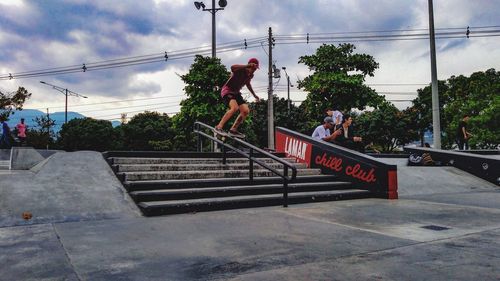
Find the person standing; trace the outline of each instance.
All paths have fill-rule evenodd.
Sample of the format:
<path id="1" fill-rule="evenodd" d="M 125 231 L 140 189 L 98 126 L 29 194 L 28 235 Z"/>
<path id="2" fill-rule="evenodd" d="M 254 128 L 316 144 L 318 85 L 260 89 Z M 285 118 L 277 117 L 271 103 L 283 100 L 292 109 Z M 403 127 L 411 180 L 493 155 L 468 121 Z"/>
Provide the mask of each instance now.
<path id="1" fill-rule="evenodd" d="M 245 119 L 249 113 L 249 108 L 246 101 L 243 98 L 240 92 L 243 86 L 246 86 L 258 103 L 260 99 L 255 93 L 251 85 L 251 80 L 254 76 L 254 72 L 259 68 L 259 61 L 255 58 L 251 58 L 246 65 L 231 65 L 231 75 L 228 80 L 222 88 L 221 93 L 223 101 L 229 108 L 220 121 L 214 128 L 215 133 L 224 133 L 223 127 L 235 113 L 239 110 L 239 114 L 235 122 L 229 130 L 229 133 L 238 137 L 244 137 L 244 135 L 238 131 L 238 128 Z"/>
<path id="2" fill-rule="evenodd" d="M 458 125 L 456 139 L 458 146 L 459 150 L 468 150 L 469 148 L 468 140 L 471 135 L 467 130 L 467 124 L 469 120 L 470 116 L 466 114 L 467 115 L 464 115 L 462 120 L 460 121 Z"/>
<path id="3" fill-rule="evenodd" d="M 19 123 L 16 126 L 17 132 L 17 136 L 19 139 L 21 147 L 25 145 L 26 137 L 26 130 L 25 119 L 23 118 L 21 118 Z"/>
<path id="4" fill-rule="evenodd" d="M 0 147 L 10 148 L 11 147 L 10 142 L 10 129 L 7 123 L 7 122 L 2 120 L 2 135 L 0 139 Z"/>

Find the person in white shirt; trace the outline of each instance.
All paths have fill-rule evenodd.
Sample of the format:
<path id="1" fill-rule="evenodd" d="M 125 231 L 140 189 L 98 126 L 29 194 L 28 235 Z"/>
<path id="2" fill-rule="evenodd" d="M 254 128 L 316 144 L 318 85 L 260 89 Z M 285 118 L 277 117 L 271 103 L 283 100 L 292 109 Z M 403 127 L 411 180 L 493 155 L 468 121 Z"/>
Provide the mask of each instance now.
<path id="1" fill-rule="evenodd" d="M 340 131 L 337 132 L 337 131 L 332 134 L 330 130 L 333 130 L 335 125 L 334 121 L 333 121 L 332 117 L 329 116 L 325 117 L 324 122 L 323 124 L 318 126 L 314 131 L 312 135 L 313 138 L 319 140 L 329 141 L 330 142 L 334 140 L 340 133 Z"/>
<path id="2" fill-rule="evenodd" d="M 342 123 L 343 115 L 339 110 L 330 108 L 327 108 L 325 111 L 326 115 L 332 118 L 336 126 L 341 124 Z"/>

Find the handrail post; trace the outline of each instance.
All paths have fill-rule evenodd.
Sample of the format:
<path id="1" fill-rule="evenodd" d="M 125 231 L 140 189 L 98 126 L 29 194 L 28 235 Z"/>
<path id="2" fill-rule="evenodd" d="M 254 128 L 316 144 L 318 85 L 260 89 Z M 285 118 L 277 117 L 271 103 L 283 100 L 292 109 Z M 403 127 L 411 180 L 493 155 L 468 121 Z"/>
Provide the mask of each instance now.
<path id="1" fill-rule="evenodd" d="M 201 138 L 200 134 L 197 134 L 197 150 L 198 152 L 202 152 Z M 196 123 L 194 125 L 195 130 L 198 131 L 199 131 L 199 125 L 200 124 Z"/>
<path id="2" fill-rule="evenodd" d="M 283 198 L 284 202 L 283 207 L 288 207 L 288 167 L 284 166 L 284 181 L 283 185 L 284 189 Z"/>
<path id="3" fill-rule="evenodd" d="M 253 148 L 250 148 L 250 156 L 249 161 L 250 159 L 249 166 L 249 177 L 250 181 L 253 181 Z"/>
<path id="4" fill-rule="evenodd" d="M 224 146 L 222 146 L 223 158 L 223 163 L 225 166 L 226 162 L 226 147 Z"/>

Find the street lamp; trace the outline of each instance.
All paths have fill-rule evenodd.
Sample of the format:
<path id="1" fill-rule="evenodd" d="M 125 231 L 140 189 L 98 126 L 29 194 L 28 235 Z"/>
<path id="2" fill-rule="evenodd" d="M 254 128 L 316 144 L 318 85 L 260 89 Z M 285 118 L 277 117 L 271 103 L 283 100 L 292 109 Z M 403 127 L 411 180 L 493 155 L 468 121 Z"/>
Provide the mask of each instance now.
<path id="1" fill-rule="evenodd" d="M 207 11 L 211 13 L 212 15 L 212 57 L 215 58 L 216 56 L 216 36 L 215 19 L 215 15 L 217 11 L 222 10 L 227 6 L 227 1 L 225 0 L 218 0 L 218 4 L 220 8 L 215 8 L 215 0 L 212 0 L 212 8 L 208 9 L 206 9 L 205 3 L 201 2 L 194 2 L 195 7 L 199 10 L 202 9 L 202 11 Z"/>
<path id="2" fill-rule="evenodd" d="M 54 89 L 60 92 L 65 95 L 65 125 L 67 122 L 67 118 L 68 100 L 68 96 L 73 96 L 85 98 L 89 98 L 86 96 L 81 95 L 77 93 L 76 93 L 64 88 L 47 83 L 43 81 L 40 81 L 40 83 L 50 86 Z"/>
<path id="3" fill-rule="evenodd" d="M 288 114 L 290 114 L 291 101 L 290 100 L 290 87 L 293 87 L 293 85 L 291 85 L 290 78 L 286 71 L 286 67 L 282 67 L 283 71 L 284 70 L 287 80 L 287 102 Z"/>

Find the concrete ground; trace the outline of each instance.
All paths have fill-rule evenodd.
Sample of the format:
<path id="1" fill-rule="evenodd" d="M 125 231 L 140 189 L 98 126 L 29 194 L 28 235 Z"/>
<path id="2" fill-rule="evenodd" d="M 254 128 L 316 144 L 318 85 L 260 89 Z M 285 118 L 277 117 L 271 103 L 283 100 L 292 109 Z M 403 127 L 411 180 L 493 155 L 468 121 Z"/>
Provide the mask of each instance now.
<path id="1" fill-rule="evenodd" d="M 287 208 L 273 207 L 212 212 L 147 218 L 141 216 L 109 175 L 110 171 L 101 158 L 90 153 L 57 154 L 48 160 L 44 174 L 31 170 L 31 177 L 23 173 L 0 172 L 0 280 L 500 280 L 500 188 L 494 185 L 451 167 L 406 167 L 401 161 L 398 171 L 400 200 L 369 199 L 296 205 Z M 27 221 L 20 219 L 21 210 L 33 210 L 34 219 Z M 61 159 L 73 159 L 71 165 L 59 166 Z M 37 207 L 45 200 L 50 200 L 53 207 Z M 104 178 L 106 184 L 98 184 Z"/>

